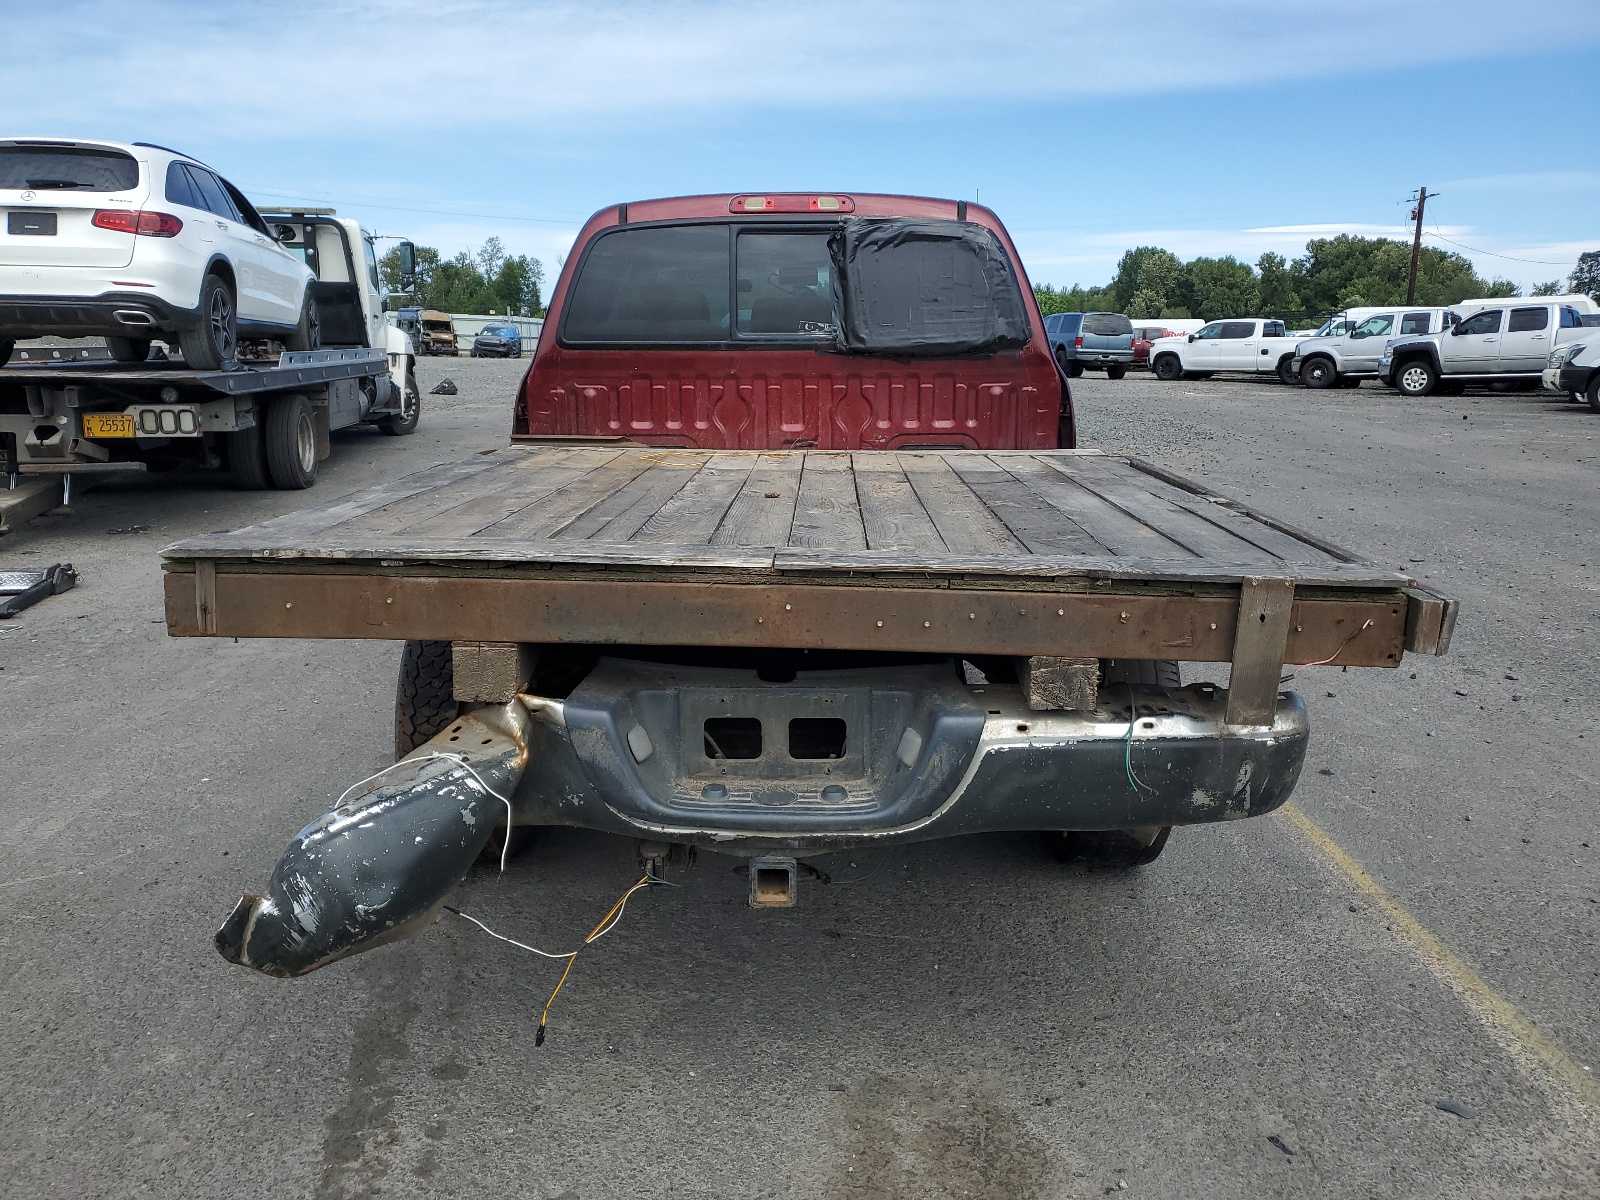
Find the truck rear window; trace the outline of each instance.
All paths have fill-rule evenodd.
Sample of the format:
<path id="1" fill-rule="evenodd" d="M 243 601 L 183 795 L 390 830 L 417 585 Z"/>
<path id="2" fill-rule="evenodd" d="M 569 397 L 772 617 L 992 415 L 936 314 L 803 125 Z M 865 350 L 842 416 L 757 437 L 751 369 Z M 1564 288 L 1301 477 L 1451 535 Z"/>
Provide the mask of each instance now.
<path id="1" fill-rule="evenodd" d="M 107 149 L 71 147 L 0 146 L 0 189 L 9 189 L 114 192 L 134 189 L 139 183 L 139 164 L 133 157 L 122 152 Z"/>
<path id="2" fill-rule="evenodd" d="M 726 223 L 625 228 L 603 234 L 592 243 L 571 288 L 560 335 L 564 344 L 599 346 L 650 345 L 729 346 L 754 342 L 819 344 L 848 353 L 951 354 L 1025 344 L 1030 330 L 1014 274 L 999 242 L 980 226 L 943 221 L 863 220 L 798 228 Z M 852 314 L 843 329 L 839 312 Z"/>
<path id="3" fill-rule="evenodd" d="M 1082 329 L 1084 334 L 1099 336 L 1127 336 L 1133 333 L 1131 322 L 1126 316 L 1118 314 L 1092 313 L 1084 317 Z"/>

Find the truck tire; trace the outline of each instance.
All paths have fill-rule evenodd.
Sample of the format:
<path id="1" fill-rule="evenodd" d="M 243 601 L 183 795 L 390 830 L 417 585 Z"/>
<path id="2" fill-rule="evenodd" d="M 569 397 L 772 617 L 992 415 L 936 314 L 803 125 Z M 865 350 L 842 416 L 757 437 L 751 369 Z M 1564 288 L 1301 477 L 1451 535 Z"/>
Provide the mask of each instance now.
<path id="1" fill-rule="evenodd" d="M 1332 360 L 1323 356 L 1305 358 L 1299 372 L 1300 381 L 1310 389 L 1321 390 L 1333 387 L 1338 380 L 1338 375 Z"/>
<path id="2" fill-rule="evenodd" d="M 318 466 L 316 430 L 310 402 L 306 395 L 295 393 L 274 398 L 267 409 L 264 433 L 267 465 L 274 486 L 281 490 L 299 490 L 310 487 L 316 480 Z"/>
<path id="3" fill-rule="evenodd" d="M 255 423 L 252 428 L 226 434 L 226 448 L 230 474 L 235 486 L 242 490 L 266 490 L 271 483 L 266 460 L 260 404 L 255 405 Z"/>
<path id="4" fill-rule="evenodd" d="M 1122 365 L 1111 365 L 1106 368 L 1106 373 L 1109 380 L 1120 380 L 1124 378 L 1126 374 L 1127 368 Z"/>
<path id="5" fill-rule="evenodd" d="M 285 348 L 292 352 L 317 350 L 321 348 L 320 337 L 320 320 L 315 299 L 308 289 L 304 299 L 297 327 L 285 338 Z"/>
<path id="6" fill-rule="evenodd" d="M 1181 685 L 1179 662 L 1171 660 L 1124 660 L 1107 659 L 1101 661 L 1101 677 L 1103 686 L 1112 684 L 1159 687 L 1169 689 L 1178 689 Z"/>
<path id="7" fill-rule="evenodd" d="M 152 343 L 151 339 L 140 339 L 108 336 L 104 339 L 111 358 L 118 363 L 141 363 L 147 360 Z"/>
<path id="8" fill-rule="evenodd" d="M 1286 355 L 1277 364 L 1276 373 L 1280 382 L 1288 386 L 1293 386 L 1300 382 L 1300 375 L 1293 365 L 1294 361 L 1292 355 Z"/>
<path id="9" fill-rule="evenodd" d="M 1171 826 L 1162 826 L 1148 845 L 1130 833 L 1118 830 L 1100 831 L 1047 831 L 1044 835 L 1045 844 L 1059 861 L 1083 863 L 1091 868 L 1129 869 L 1153 863 L 1163 851 L 1171 831 Z"/>
<path id="10" fill-rule="evenodd" d="M 1593 411 L 1600 413 L 1600 369 L 1591 374 L 1586 394 L 1587 402 Z"/>
<path id="11" fill-rule="evenodd" d="M 415 431 L 420 417 L 420 394 L 413 372 L 408 370 L 405 377 L 406 381 L 399 414 L 378 423 L 381 433 L 392 436 L 401 436 L 408 435 Z"/>
<path id="12" fill-rule="evenodd" d="M 1168 353 L 1159 355 L 1152 366 L 1153 373 L 1157 379 L 1169 382 L 1178 380 L 1184 373 L 1179 359 L 1176 355 Z"/>
<path id="13" fill-rule="evenodd" d="M 454 699 L 451 643 L 442 641 L 413 641 L 404 644 L 400 665 L 395 704 L 395 756 L 397 761 L 441 732 L 460 715 L 461 705 Z"/>
<path id="14" fill-rule="evenodd" d="M 1431 395 L 1439 383 L 1439 373 L 1426 359 L 1415 359 L 1404 363 L 1399 367 L 1394 376 L 1396 389 L 1404 396 L 1419 398 Z"/>
<path id="15" fill-rule="evenodd" d="M 179 341 L 185 365 L 194 370 L 217 370 L 234 358 L 237 350 L 237 309 L 233 291 L 222 278 L 214 274 L 207 274 L 201 286 L 199 308 L 201 323 L 197 328 L 180 334 Z"/>

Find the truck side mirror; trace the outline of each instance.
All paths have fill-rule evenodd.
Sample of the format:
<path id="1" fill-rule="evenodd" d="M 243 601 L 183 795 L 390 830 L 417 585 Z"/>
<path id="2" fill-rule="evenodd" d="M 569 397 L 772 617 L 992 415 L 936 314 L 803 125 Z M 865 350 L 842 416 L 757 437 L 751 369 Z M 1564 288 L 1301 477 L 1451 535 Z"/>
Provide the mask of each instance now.
<path id="1" fill-rule="evenodd" d="M 1187 335 L 1187 341 L 1192 344 L 1196 339 L 1196 335 L 1192 334 Z"/>
<path id="2" fill-rule="evenodd" d="M 416 283 L 416 252 L 414 244 L 408 241 L 401 241 L 396 245 L 396 250 L 400 268 L 402 290 L 409 291 Z"/>
<path id="3" fill-rule="evenodd" d="M 293 226 L 279 223 L 272 226 L 272 233 L 275 240 L 283 245 L 297 241 L 297 231 Z"/>

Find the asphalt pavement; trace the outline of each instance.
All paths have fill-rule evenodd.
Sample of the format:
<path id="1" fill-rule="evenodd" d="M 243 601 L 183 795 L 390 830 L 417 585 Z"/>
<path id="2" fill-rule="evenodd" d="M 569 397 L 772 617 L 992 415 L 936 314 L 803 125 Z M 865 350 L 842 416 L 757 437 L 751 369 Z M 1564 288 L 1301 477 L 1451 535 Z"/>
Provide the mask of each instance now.
<path id="1" fill-rule="evenodd" d="M 311 493 L 242 493 L 197 472 L 102 487 L 0 542 L 0 567 L 74 562 L 83 582 L 0 629 L 0 1196 L 21 1197 L 728 1197 L 1592 1197 L 1600 1194 L 1600 946 L 1600 735 L 1592 711 L 1600 686 L 1600 416 L 1540 393 L 1405 400 L 1379 388 L 1317 393 L 1256 381 L 1076 380 L 1082 444 L 1137 453 L 1384 563 L 1406 567 L 1462 604 L 1450 656 L 1408 659 L 1399 671 L 1309 669 L 1297 680 L 1314 717 L 1309 761 L 1291 813 L 1175 833 L 1161 860 L 1131 875 L 1060 866 L 1029 836 L 989 836 L 826 858 L 793 911 L 752 912 L 731 860 L 703 854 L 691 871 L 632 899 L 619 928 L 580 956 L 537 1049 L 533 1026 L 560 968 L 457 922 L 291 982 L 226 965 L 210 938 L 243 890 L 260 888 L 291 834 L 389 757 L 398 644 L 167 639 L 157 551 L 183 536 L 250 523 L 505 441 L 520 362 L 423 360 L 423 391 L 448 373 L 461 394 L 428 396 L 414 437 L 345 432 Z M 637 876 L 630 842 L 556 830 L 500 875 L 475 871 L 457 903 L 503 932 L 551 949 L 574 944 Z"/>

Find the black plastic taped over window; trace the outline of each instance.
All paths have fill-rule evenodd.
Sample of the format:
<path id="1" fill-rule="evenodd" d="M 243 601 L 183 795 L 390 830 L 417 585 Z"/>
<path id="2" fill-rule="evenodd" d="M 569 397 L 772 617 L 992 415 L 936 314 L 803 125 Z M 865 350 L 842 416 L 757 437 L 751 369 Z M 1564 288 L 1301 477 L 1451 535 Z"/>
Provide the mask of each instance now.
<path id="1" fill-rule="evenodd" d="M 1018 348 L 1030 339 L 1029 321 L 1009 259 L 995 235 L 980 225 L 964 222 L 892 218 L 848 220 L 830 240 L 835 308 L 839 316 L 839 344 L 844 352 L 901 356 L 943 356 Z"/>

